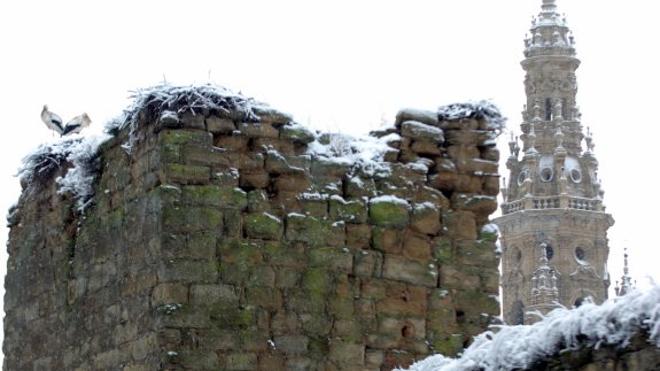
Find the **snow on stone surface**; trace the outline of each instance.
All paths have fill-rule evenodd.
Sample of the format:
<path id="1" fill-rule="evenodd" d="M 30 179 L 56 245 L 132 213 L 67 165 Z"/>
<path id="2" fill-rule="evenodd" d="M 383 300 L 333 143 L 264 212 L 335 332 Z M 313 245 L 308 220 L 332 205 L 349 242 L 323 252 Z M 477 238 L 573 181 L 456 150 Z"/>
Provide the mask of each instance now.
<path id="1" fill-rule="evenodd" d="M 357 137 L 339 134 L 326 134 L 317 136 L 314 142 L 310 143 L 308 148 L 307 153 L 315 156 L 321 156 L 346 165 L 358 166 L 360 170 L 369 175 L 384 174 L 389 174 L 390 170 L 388 165 L 384 161 L 384 154 L 393 149 L 386 144 L 396 138 L 392 136 L 388 136 L 381 138 L 366 135 Z"/>
<path id="2" fill-rule="evenodd" d="M 382 195 L 384 196 L 380 196 L 372 198 L 369 201 L 370 204 L 382 203 L 383 202 L 393 203 L 410 207 L 408 201 L 393 195 Z"/>
<path id="3" fill-rule="evenodd" d="M 583 345 L 597 348 L 605 344 L 617 346 L 626 346 L 632 337 L 643 329 L 648 331 L 650 343 L 660 348 L 660 285 L 654 285 L 651 289 L 634 291 L 624 296 L 610 299 L 601 305 L 586 303 L 578 308 L 570 310 L 561 307 L 549 313 L 543 320 L 532 325 L 506 326 L 494 326 L 495 332 L 487 331 L 476 337 L 472 345 L 457 359 L 435 355 L 413 364 L 408 371 L 438 371 L 499 370 L 521 369 L 529 367 L 538 361 L 562 351 L 576 349 Z"/>
<path id="4" fill-rule="evenodd" d="M 165 83 L 150 87 L 139 89 L 132 92 L 133 103 L 124 113 L 122 118 L 108 124 L 105 129 L 109 132 L 121 130 L 130 125 L 135 130 L 140 112 L 155 113 L 159 114 L 166 111 L 178 114 L 189 111 L 195 114 L 200 114 L 206 110 L 215 111 L 227 115 L 238 114 L 242 115 L 241 120 L 248 122 L 258 122 L 259 118 L 255 110 L 259 108 L 268 108 L 266 104 L 244 96 L 219 85 L 211 84 L 183 86 L 176 86 Z"/>
<path id="5" fill-rule="evenodd" d="M 438 116 L 441 121 L 447 121 L 458 120 L 466 118 L 481 119 L 485 120 L 488 124 L 489 129 L 500 131 L 504 129 L 506 123 L 506 119 L 502 115 L 498 108 L 492 103 L 484 100 L 476 102 L 460 103 L 451 104 L 444 106 L 438 108 Z"/>
<path id="6" fill-rule="evenodd" d="M 111 137 L 104 134 L 98 136 L 67 138 L 61 138 L 51 143 L 43 144 L 30 154 L 24 157 L 22 167 L 18 170 L 18 175 L 22 182 L 27 184 L 47 178 L 54 174 L 57 170 L 67 163 L 72 165 L 64 176 L 56 179 L 59 193 L 71 193 L 76 200 L 79 211 L 83 211 L 93 194 L 93 182 L 97 175 L 96 163 L 98 147 Z"/>

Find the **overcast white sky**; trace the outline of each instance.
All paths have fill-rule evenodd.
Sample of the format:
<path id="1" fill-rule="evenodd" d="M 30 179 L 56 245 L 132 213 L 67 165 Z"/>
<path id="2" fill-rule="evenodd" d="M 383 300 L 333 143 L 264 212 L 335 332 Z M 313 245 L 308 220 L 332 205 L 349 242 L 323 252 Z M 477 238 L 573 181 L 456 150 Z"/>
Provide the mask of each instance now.
<path id="1" fill-rule="evenodd" d="M 541 0 L 518 0 L 292 1 L 101 1 L 5 1 L 0 4 L 0 94 L 5 132 L 0 138 L 3 160 L 0 166 L 0 210 L 5 210 L 19 198 L 18 180 L 13 177 L 23 155 L 51 136 L 38 117 L 44 102 L 66 119 L 86 110 L 98 130 L 106 120 L 119 114 L 127 104 L 128 90 L 159 83 L 165 75 L 168 81 L 181 84 L 204 83 L 211 80 L 264 101 L 317 128 L 350 133 L 365 132 L 377 126 L 383 117 L 391 121 L 399 107 L 434 108 L 438 105 L 471 99 L 491 98 L 509 118 L 509 128 L 518 131 L 524 99 L 522 61 L 523 38 L 530 25 L 531 16 L 539 13 Z M 621 276 L 622 247 L 630 247 L 632 273 L 639 282 L 649 275 L 660 281 L 657 220 L 660 209 L 658 161 L 659 118 L 656 113 L 660 72 L 656 1 L 557 0 L 561 12 L 565 12 L 576 37 L 578 56 L 583 62 L 578 72 L 579 98 L 584 126 L 592 126 L 605 192 L 605 203 L 617 222 L 610 232 L 610 272 L 615 279 Z M 2 249 L 0 273 L 5 273 L 6 252 Z M 503 159 L 509 154 L 502 144 Z"/>

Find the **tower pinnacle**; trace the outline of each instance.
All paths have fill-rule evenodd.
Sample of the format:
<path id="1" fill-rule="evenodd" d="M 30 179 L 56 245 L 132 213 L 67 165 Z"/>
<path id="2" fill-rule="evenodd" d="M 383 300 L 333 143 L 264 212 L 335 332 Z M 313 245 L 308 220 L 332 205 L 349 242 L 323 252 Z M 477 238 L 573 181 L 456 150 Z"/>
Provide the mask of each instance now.
<path id="1" fill-rule="evenodd" d="M 628 258 L 628 251 L 627 246 L 624 250 L 624 266 L 623 273 L 620 284 L 620 286 L 618 281 L 615 290 L 617 296 L 622 296 L 626 294 L 634 289 L 634 283 L 629 273 Z"/>
<path id="2" fill-rule="evenodd" d="M 543 0 L 542 8 L 543 12 L 548 12 L 546 13 L 555 12 L 557 8 L 555 0 Z"/>

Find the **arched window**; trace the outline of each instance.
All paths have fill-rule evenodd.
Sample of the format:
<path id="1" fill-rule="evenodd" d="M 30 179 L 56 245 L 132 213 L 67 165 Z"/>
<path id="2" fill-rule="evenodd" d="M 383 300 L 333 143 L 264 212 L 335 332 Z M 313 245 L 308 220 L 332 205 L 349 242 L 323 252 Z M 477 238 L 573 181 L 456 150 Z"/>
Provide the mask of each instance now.
<path id="1" fill-rule="evenodd" d="M 554 256 L 554 251 L 553 247 L 549 244 L 546 244 L 545 249 L 546 255 L 548 260 L 552 260 L 552 259 Z"/>
<path id="2" fill-rule="evenodd" d="M 552 103 L 550 98 L 546 98 L 545 103 L 545 120 L 552 120 Z"/>

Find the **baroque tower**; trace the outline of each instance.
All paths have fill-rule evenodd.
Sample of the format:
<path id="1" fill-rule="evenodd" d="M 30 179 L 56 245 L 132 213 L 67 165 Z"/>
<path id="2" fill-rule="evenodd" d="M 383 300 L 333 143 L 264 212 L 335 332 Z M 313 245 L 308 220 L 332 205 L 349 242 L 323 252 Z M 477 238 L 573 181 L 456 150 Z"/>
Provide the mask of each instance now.
<path id="1" fill-rule="evenodd" d="M 580 304 L 588 296 L 598 303 L 606 299 L 609 280 L 606 264 L 609 253 L 607 231 L 614 221 L 605 211 L 602 201 L 603 194 L 597 174 L 598 163 L 593 153 L 594 145 L 589 128 L 584 133 L 576 100 L 577 86 L 575 73 L 580 63 L 576 56 L 574 39 L 564 17 L 559 14 L 554 0 L 543 0 L 542 9 L 538 17 L 532 20 L 531 35 L 525 39 L 525 58 L 521 64 L 526 73 L 525 84 L 527 101 L 522 114 L 521 135 L 522 149 L 516 136 L 509 143 L 510 155 L 506 164 L 509 171 L 509 181 L 503 185 L 502 216 L 494 220 L 501 232 L 503 249 L 502 263 L 503 311 L 505 323 L 514 324 L 534 322 L 534 317 L 526 317 L 525 313 L 537 310 L 545 314 L 559 304 L 569 307 Z"/>

